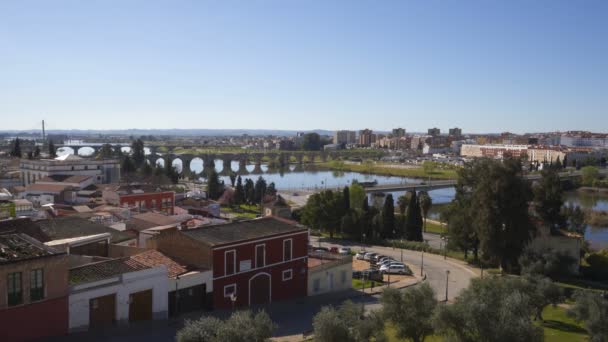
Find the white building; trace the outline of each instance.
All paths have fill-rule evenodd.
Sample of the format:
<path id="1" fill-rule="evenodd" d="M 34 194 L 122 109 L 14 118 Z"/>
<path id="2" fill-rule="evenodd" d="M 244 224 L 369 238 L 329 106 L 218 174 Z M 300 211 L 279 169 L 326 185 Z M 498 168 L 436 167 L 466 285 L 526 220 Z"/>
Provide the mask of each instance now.
<path id="1" fill-rule="evenodd" d="M 308 296 L 318 295 L 328 293 L 348 290 L 352 288 L 352 256 L 346 254 L 345 256 L 327 253 L 315 253 L 308 256 Z"/>
<path id="2" fill-rule="evenodd" d="M 334 141 L 333 139 L 334 144 L 344 144 L 348 145 L 357 143 L 357 140 L 356 131 L 340 130 L 339 130 L 334 133 Z"/>
<path id="3" fill-rule="evenodd" d="M 89 176 L 93 177 L 93 184 L 118 183 L 120 180 L 120 164 L 118 160 L 112 159 L 100 160 L 83 158 L 73 155 L 65 155 L 54 159 L 21 159 L 20 166 L 21 178 L 24 185 L 29 185 L 47 177 L 60 175 L 67 176 Z"/>
<path id="4" fill-rule="evenodd" d="M 168 312 L 168 293 L 167 270 L 166 266 L 148 267 L 128 257 L 94 263 L 70 269 L 69 276 L 70 287 L 69 292 L 69 332 L 86 330 L 90 327 L 101 327 L 117 323 L 124 324 L 135 321 L 146 320 L 162 320 L 167 318 Z"/>

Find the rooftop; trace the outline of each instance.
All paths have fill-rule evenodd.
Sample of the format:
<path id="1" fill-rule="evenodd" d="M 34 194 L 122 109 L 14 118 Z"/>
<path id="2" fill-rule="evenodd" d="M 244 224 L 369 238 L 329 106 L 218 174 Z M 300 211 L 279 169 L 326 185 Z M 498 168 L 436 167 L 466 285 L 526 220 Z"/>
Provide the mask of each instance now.
<path id="1" fill-rule="evenodd" d="M 153 212 L 141 213 L 143 214 L 134 215 L 129 223 L 132 228 L 138 231 L 147 229 L 158 226 L 178 225 L 182 222 L 189 220 L 192 217 L 189 215 L 166 215 L 158 213 Z"/>
<path id="2" fill-rule="evenodd" d="M 23 260 L 31 259 L 58 254 L 58 252 L 51 248 L 44 245 L 38 241 L 24 234 L 16 233 L 9 233 L 7 234 L 0 234 L 0 264 L 13 262 Z"/>
<path id="3" fill-rule="evenodd" d="M 211 245 L 219 245 L 234 242 L 248 240 L 297 231 L 305 230 L 306 228 L 291 221 L 271 216 L 250 220 L 216 225 L 187 230 L 182 233 L 192 238 Z"/>
<path id="4" fill-rule="evenodd" d="M 35 222 L 28 218 L 21 218 L 17 219 L 9 219 L 0 221 L 0 233 L 20 233 L 25 234 L 41 242 L 46 242 L 51 240 L 48 235 L 44 233 L 40 226 Z"/>
<path id="5" fill-rule="evenodd" d="M 173 278 L 177 276 L 185 273 L 189 271 L 189 267 L 184 264 L 177 261 L 173 258 L 169 257 L 162 253 L 156 250 L 150 250 L 145 252 L 131 256 L 131 260 L 132 259 L 145 266 L 154 267 L 158 266 L 163 265 L 167 266 L 168 273 L 168 277 Z"/>
<path id="6" fill-rule="evenodd" d="M 65 239 L 92 235 L 106 233 L 110 233 L 112 237 L 111 239 L 111 243 L 119 243 L 134 238 L 129 234 L 124 233 L 105 226 L 77 216 L 64 216 L 46 220 L 42 220 L 37 222 L 40 226 L 45 234 L 49 236 L 50 239 L 55 240 Z"/>
<path id="7" fill-rule="evenodd" d="M 70 285 L 75 285 L 85 283 L 93 282 L 118 276 L 125 273 L 134 272 L 151 268 L 151 267 L 142 264 L 128 257 L 110 260 L 98 262 L 70 269 L 69 274 L 69 281 Z"/>
<path id="8" fill-rule="evenodd" d="M 34 183 L 36 184 L 31 184 L 26 187 L 26 191 L 30 191 L 49 192 L 60 192 L 65 190 L 65 189 L 70 187 L 70 185 L 64 184 L 44 184 Z"/>

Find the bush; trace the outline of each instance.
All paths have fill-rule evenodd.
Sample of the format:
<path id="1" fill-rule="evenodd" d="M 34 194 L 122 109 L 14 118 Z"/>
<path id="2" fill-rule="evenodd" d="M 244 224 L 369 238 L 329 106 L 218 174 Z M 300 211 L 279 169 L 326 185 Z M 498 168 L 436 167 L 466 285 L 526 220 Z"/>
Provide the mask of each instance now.
<path id="1" fill-rule="evenodd" d="M 208 342 L 260 342 L 267 341 L 271 337 L 276 326 L 265 312 L 261 311 L 254 315 L 251 311 L 239 311 L 232 314 L 229 319 L 222 321 L 213 317 L 205 317 L 195 321 L 186 321 L 184 328 L 178 331 L 176 338 L 177 342 L 199 342 L 203 341 Z"/>
<path id="2" fill-rule="evenodd" d="M 568 276 L 572 274 L 572 267 L 576 260 L 567 254 L 556 251 L 550 249 L 536 250 L 528 246 L 523 252 L 519 259 L 519 263 L 522 275 L 542 275 L 554 278 Z"/>
<path id="3" fill-rule="evenodd" d="M 587 277 L 599 281 L 608 280 L 608 249 L 605 249 L 599 252 L 589 254 L 585 259 L 588 266 L 583 268 L 583 274 Z"/>

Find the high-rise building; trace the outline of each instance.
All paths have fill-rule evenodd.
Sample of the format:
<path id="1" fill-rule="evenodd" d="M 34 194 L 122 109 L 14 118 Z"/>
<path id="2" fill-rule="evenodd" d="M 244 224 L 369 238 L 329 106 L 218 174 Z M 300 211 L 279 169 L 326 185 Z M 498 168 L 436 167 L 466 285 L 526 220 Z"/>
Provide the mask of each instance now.
<path id="1" fill-rule="evenodd" d="M 406 132 L 406 130 L 402 128 L 396 128 L 392 130 L 392 136 L 396 138 L 403 137 L 405 136 Z"/>
<path id="2" fill-rule="evenodd" d="M 436 128 L 429 128 L 428 131 L 428 135 L 435 136 L 436 136 L 440 135 L 440 129 L 435 127 Z"/>
<path id="3" fill-rule="evenodd" d="M 343 130 L 339 130 L 334 133 L 334 144 L 356 144 L 357 142 L 356 135 L 356 131 Z"/>
<path id="4" fill-rule="evenodd" d="M 359 131 L 359 139 L 358 144 L 362 146 L 370 146 L 374 141 L 372 140 L 375 140 L 373 136 L 374 136 L 372 130 L 368 129 L 364 129 Z"/>
<path id="5" fill-rule="evenodd" d="M 449 131 L 449 136 L 455 137 L 459 137 L 462 136 L 462 129 L 458 128 L 450 128 Z"/>

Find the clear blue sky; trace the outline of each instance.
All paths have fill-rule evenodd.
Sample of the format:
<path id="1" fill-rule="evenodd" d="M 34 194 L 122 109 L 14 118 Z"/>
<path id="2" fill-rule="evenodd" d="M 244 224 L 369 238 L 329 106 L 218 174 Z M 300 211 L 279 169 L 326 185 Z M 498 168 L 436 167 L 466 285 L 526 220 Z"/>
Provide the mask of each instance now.
<path id="1" fill-rule="evenodd" d="M 361 129 L 365 127 L 382 130 L 400 126 L 410 131 L 459 126 L 466 132 L 522 132 L 579 129 L 608 132 L 608 1 L 489 1 L 406 1 L 294 1 L 226 1 L 57 1 L 0 0 L 0 115 L 3 129 L 37 129 L 39 120 L 46 119 L 52 129 L 183 128 Z"/>

